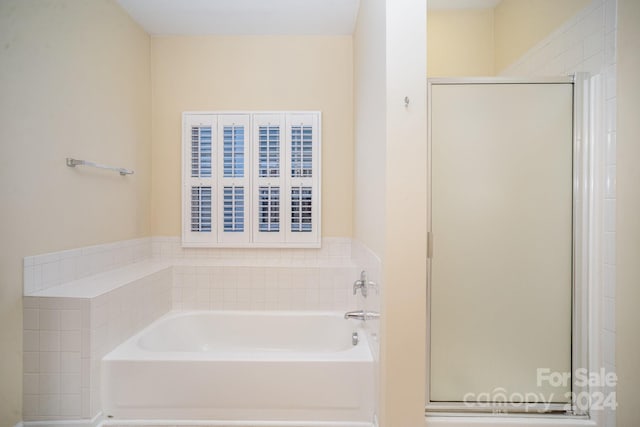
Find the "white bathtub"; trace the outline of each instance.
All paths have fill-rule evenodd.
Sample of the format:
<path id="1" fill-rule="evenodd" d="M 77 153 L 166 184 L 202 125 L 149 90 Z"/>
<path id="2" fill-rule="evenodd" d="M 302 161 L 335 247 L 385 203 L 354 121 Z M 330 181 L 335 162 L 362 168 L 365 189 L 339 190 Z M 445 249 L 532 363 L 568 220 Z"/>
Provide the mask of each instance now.
<path id="1" fill-rule="evenodd" d="M 279 312 L 204 311 L 168 313 L 105 356 L 102 362 L 102 405 L 104 414 L 119 419 L 201 420 L 243 422 L 294 422 L 299 423 L 336 422 L 367 426 L 373 419 L 373 361 L 364 331 L 359 330 L 359 321 L 345 320 L 340 313 L 310 312 Z M 352 346 L 352 334 L 358 331 L 360 342 Z"/>

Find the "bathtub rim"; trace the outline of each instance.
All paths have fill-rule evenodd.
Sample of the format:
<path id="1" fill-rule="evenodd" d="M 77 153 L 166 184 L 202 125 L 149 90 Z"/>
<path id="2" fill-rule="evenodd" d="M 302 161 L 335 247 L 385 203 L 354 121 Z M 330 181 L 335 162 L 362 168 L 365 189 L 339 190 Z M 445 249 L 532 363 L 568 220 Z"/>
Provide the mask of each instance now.
<path id="1" fill-rule="evenodd" d="M 363 321 L 344 319 L 345 322 L 349 322 L 353 331 L 358 333 L 359 341 L 357 345 L 338 351 L 312 351 L 252 349 L 233 351 L 224 350 L 220 351 L 195 352 L 191 351 L 155 351 L 142 348 L 138 343 L 142 336 L 157 325 L 170 319 L 201 314 L 232 315 L 258 315 L 295 317 L 304 316 L 327 316 L 337 318 L 343 318 L 343 314 L 335 311 L 291 311 L 269 310 L 171 310 L 119 344 L 112 350 L 102 357 L 101 361 L 120 361 L 135 362 L 168 361 L 182 362 L 193 361 L 228 361 L 249 362 L 262 361 L 285 362 L 327 362 L 336 361 L 342 362 L 349 361 L 374 363 L 374 358 L 370 347 L 368 334 Z"/>

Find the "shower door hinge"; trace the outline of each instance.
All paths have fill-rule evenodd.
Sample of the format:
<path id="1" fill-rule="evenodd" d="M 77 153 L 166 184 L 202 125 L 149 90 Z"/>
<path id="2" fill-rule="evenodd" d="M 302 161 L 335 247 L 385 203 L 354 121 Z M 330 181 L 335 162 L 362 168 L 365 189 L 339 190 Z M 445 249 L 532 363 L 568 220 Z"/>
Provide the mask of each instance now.
<path id="1" fill-rule="evenodd" d="M 433 234 L 430 232 L 428 232 L 427 235 L 427 259 L 432 259 L 433 255 Z"/>

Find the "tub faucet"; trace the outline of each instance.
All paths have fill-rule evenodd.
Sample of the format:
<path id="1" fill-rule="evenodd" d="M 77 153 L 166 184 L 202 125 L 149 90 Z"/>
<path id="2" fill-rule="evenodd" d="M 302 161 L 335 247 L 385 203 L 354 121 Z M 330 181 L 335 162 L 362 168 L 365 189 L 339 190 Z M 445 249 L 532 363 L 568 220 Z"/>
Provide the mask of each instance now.
<path id="1" fill-rule="evenodd" d="M 347 319 L 353 319 L 365 321 L 373 319 L 377 319 L 380 317 L 380 313 L 371 311 L 359 310 L 355 311 L 350 311 L 345 313 L 344 318 Z"/>

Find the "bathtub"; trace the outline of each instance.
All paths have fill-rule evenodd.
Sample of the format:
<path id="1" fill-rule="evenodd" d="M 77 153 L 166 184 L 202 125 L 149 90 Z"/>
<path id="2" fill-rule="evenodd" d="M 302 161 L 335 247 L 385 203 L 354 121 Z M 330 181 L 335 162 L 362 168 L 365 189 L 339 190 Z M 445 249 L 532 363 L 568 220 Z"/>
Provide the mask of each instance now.
<path id="1" fill-rule="evenodd" d="M 289 423 L 316 425 L 321 422 L 360 426 L 370 425 L 373 418 L 373 361 L 365 333 L 360 327 L 360 321 L 345 320 L 340 313 L 309 312 L 193 311 L 169 313 L 123 343 L 105 356 L 101 364 L 101 396 L 103 413 L 108 417 L 118 419 L 231 421 L 235 426 L 239 422 L 270 424 Z M 353 346 L 352 332 L 358 332 L 359 342 Z"/>

